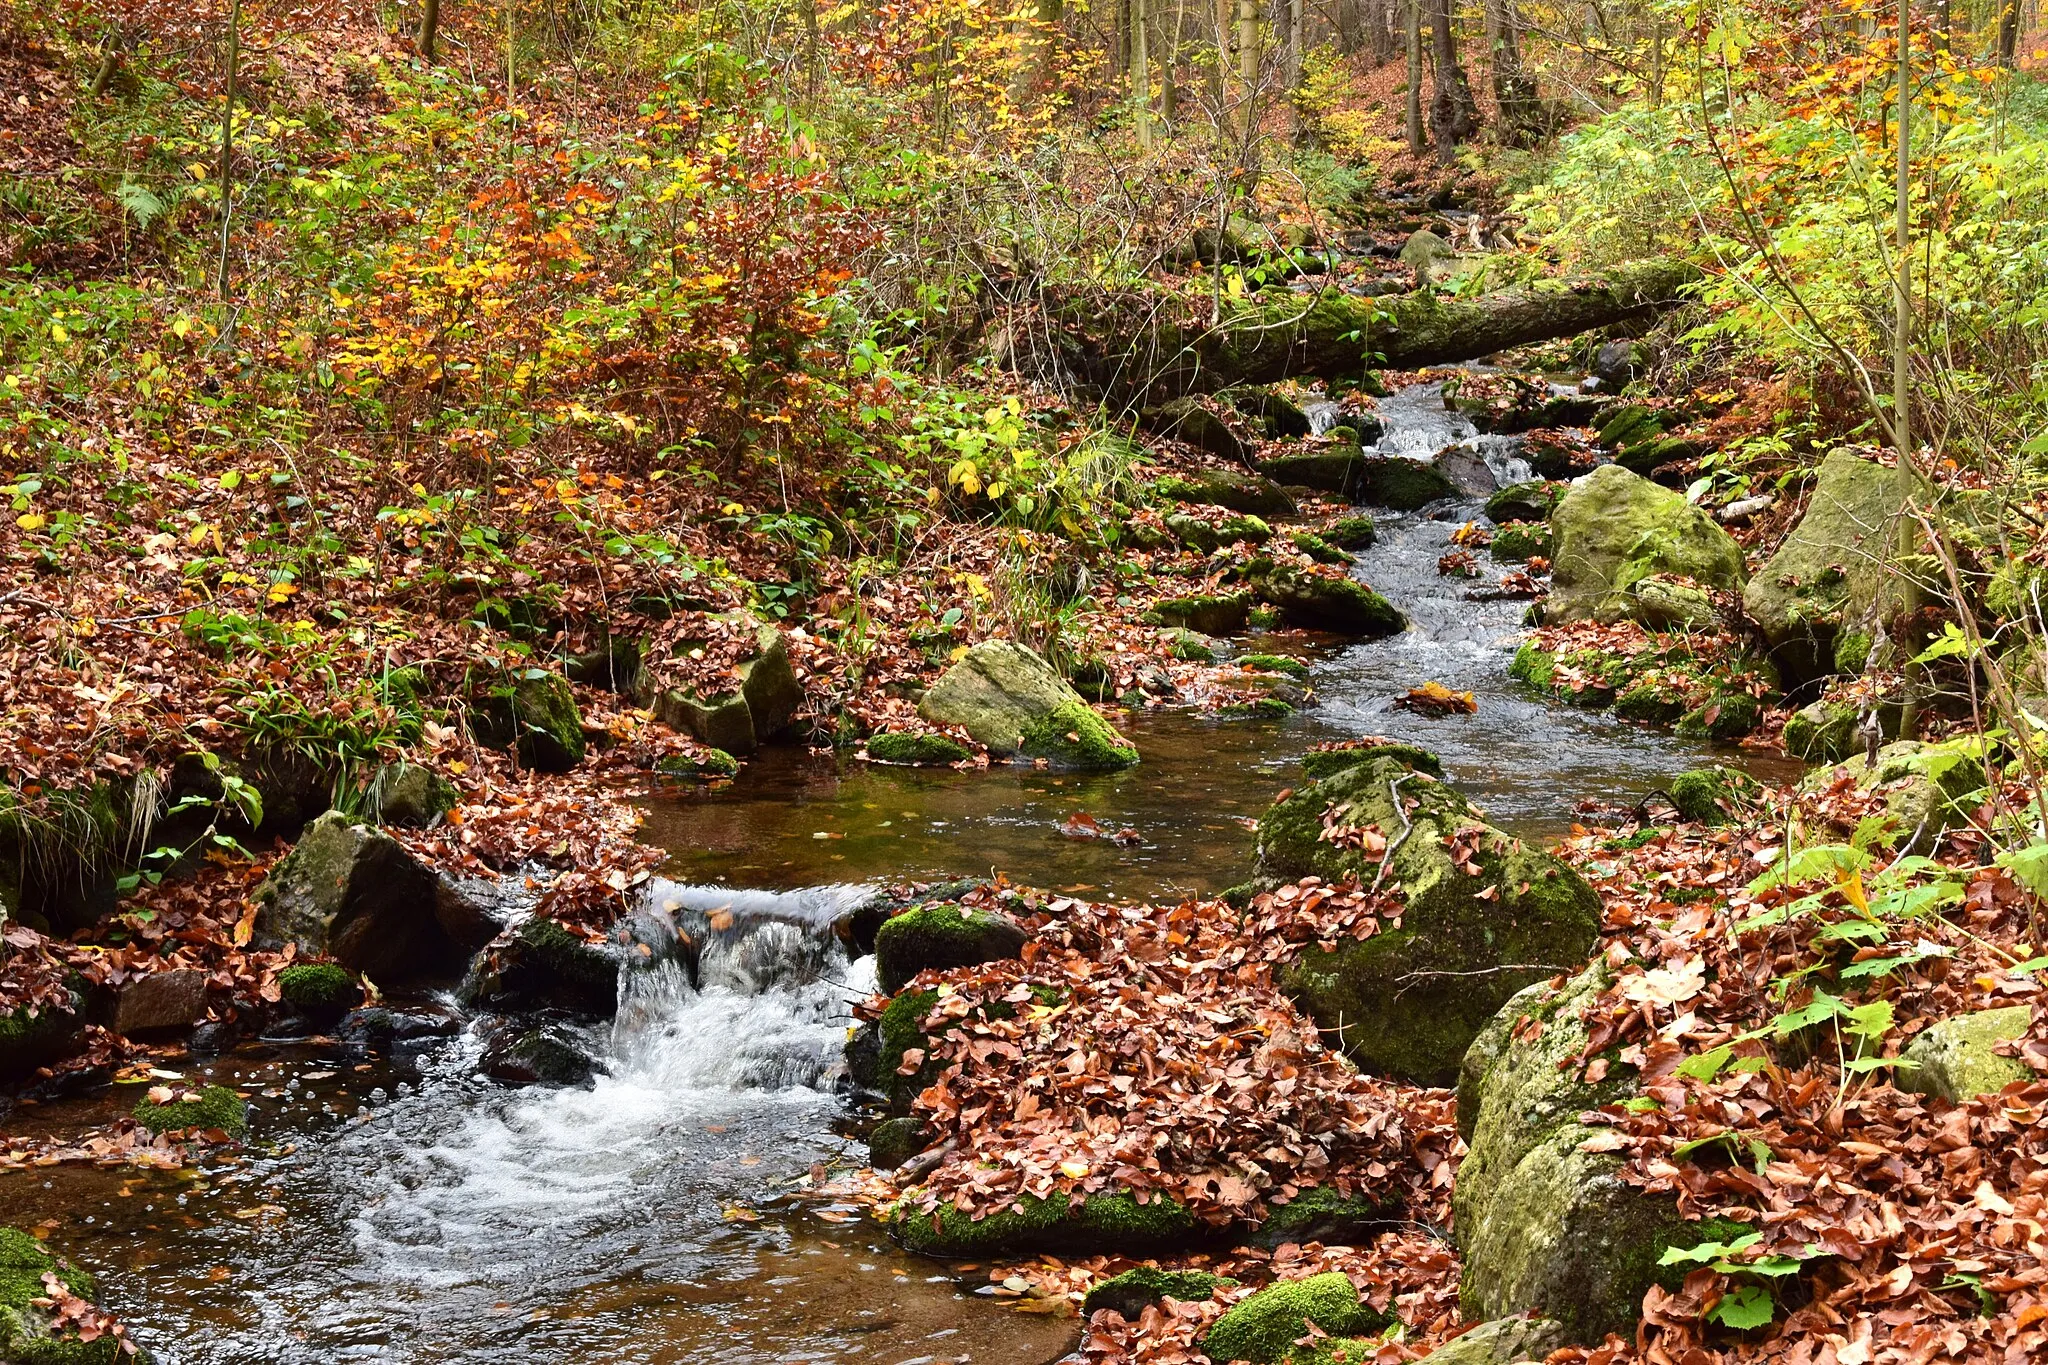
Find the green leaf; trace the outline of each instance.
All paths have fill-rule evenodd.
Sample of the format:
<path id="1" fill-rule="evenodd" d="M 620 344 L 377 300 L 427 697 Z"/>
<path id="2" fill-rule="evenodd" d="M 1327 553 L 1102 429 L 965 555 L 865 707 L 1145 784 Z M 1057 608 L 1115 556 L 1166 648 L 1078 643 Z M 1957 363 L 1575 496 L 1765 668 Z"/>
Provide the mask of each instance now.
<path id="1" fill-rule="evenodd" d="M 1677 1074 L 1708 1083 L 1714 1080 L 1733 1055 L 1732 1045 L 1722 1045 L 1707 1052 L 1689 1057 L 1677 1067 Z"/>
<path id="2" fill-rule="evenodd" d="M 1741 1286 L 1723 1297 L 1705 1314 L 1708 1320 L 1738 1331 L 1747 1331 L 1770 1324 L 1775 1315 L 1775 1303 L 1768 1291 L 1759 1286 Z"/>
<path id="3" fill-rule="evenodd" d="M 1688 1248 L 1668 1247 L 1661 1256 L 1658 1265 L 1665 1266 L 1690 1263 L 1704 1264 L 1746 1249 L 1761 1241 L 1761 1233 L 1749 1233 L 1727 1243 L 1709 1242 Z"/>

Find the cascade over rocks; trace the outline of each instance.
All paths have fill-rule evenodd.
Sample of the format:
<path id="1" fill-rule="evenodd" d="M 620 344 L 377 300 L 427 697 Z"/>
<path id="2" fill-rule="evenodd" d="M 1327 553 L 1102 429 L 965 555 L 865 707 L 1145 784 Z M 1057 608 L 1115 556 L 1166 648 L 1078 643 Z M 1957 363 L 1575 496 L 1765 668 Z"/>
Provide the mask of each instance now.
<path id="1" fill-rule="evenodd" d="M 737 686 L 727 692 L 705 693 L 695 689 L 669 688 L 654 700 L 657 715 L 666 724 L 728 754 L 747 754 L 787 730 L 804 698 L 792 668 L 781 631 L 745 612 L 732 612 L 719 619 L 727 629 L 753 635 L 753 651 L 737 667 Z"/>
<path id="2" fill-rule="evenodd" d="M 1464 1263 L 1459 1305 L 1467 1319 L 1491 1319 L 1537 1310 L 1555 1321 L 1560 1340 L 1593 1345 L 1609 1332 L 1633 1333 L 1644 1293 L 1660 1274 L 1656 1265 L 1666 1246 L 1707 1240 L 1704 1227 L 1683 1222 L 1672 1199 L 1650 1195 L 1620 1180 L 1621 1158 L 1580 1150 L 1594 1131 L 1580 1123 L 1581 1112 L 1626 1099 L 1633 1089 L 1633 1071 L 1614 1061 L 1602 1079 L 1589 1082 L 1576 1059 L 1589 1041 L 1581 1013 L 1610 983 L 1606 966 L 1597 962 L 1560 987 L 1538 982 L 1511 999 L 1475 1040 L 1459 1071 L 1457 1120 L 1469 1146 L 1453 1192 L 1454 1224 Z"/>
<path id="3" fill-rule="evenodd" d="M 389 835 L 333 810 L 309 824 L 297 844 L 256 890 L 255 942 L 268 948 L 294 942 L 303 954 L 330 956 L 349 969 L 379 979 L 401 979 L 450 969 L 460 961 L 460 950 L 437 916 L 438 878 Z"/>
<path id="4" fill-rule="evenodd" d="M 1007 640 L 985 640 L 975 645 L 927 691 L 919 706 L 920 716 L 938 726 L 959 726 L 997 757 L 1042 758 L 1061 766 L 1084 769 L 1114 769 L 1137 763 L 1138 752 L 1104 720 L 1034 650 Z"/>
<path id="5" fill-rule="evenodd" d="M 1670 614 L 1669 594 L 1647 591 L 1641 598 L 1630 590 L 1659 575 L 1691 579 L 1710 588 L 1740 588 L 1746 575 L 1741 547 L 1705 511 L 1688 503 L 1683 496 L 1617 466 L 1608 464 L 1584 478 L 1559 502 L 1551 518 L 1555 536 L 1551 594 L 1544 604 L 1545 622 L 1640 620 Z"/>
<path id="6" fill-rule="evenodd" d="M 1597 897 L 1576 871 L 1485 823 L 1465 798 L 1394 753 L 1362 748 L 1351 763 L 1305 785 L 1275 804 L 1260 821 L 1255 885 L 1266 889 L 1312 875 L 1334 881 L 1349 877 L 1395 889 L 1405 902 L 1400 926 L 1328 951 L 1310 949 L 1281 978 L 1284 987 L 1361 1066 L 1424 1084 L 1451 1084 L 1471 1043 L 1507 999 L 1523 986 L 1581 963 L 1593 947 L 1601 918 Z M 1324 837 L 1327 811 L 1332 837 Z"/>
<path id="7" fill-rule="evenodd" d="M 1883 621 L 1914 603 L 1912 579 L 1900 571 L 1900 551 L 1918 540 L 1917 530 L 1904 516 L 1907 504 L 1922 491 L 1911 470 L 1887 468 L 1841 448 L 1826 456 L 1803 517 L 1770 560 L 1761 567 L 1744 592 L 1744 609 L 1763 633 L 1782 672 L 1794 683 L 1832 672 L 1861 672 Z"/>

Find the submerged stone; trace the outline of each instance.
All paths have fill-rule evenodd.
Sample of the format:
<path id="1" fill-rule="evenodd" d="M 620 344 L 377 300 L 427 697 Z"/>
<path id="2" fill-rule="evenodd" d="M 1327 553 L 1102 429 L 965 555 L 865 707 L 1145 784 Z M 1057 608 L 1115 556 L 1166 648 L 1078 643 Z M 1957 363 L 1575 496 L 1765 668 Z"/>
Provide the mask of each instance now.
<path id="1" fill-rule="evenodd" d="M 154 1133 L 217 1130 L 235 1138 L 245 1134 L 248 1126 L 246 1102 L 236 1092 L 220 1086 L 207 1086 L 190 1098 L 176 1098 L 160 1104 L 146 1096 L 133 1107 L 132 1114 L 143 1127 Z"/>
<path id="2" fill-rule="evenodd" d="M 910 766 L 944 766 L 970 759 L 973 753 L 964 745 L 946 735 L 935 733 L 882 732 L 870 737 L 866 744 L 868 756 L 875 761 Z"/>

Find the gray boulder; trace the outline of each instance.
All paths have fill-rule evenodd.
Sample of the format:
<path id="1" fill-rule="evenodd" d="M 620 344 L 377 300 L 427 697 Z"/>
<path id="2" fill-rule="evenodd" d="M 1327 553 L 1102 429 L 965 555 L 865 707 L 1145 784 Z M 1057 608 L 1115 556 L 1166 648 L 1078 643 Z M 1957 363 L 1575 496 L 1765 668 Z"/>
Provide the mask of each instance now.
<path id="1" fill-rule="evenodd" d="M 1905 513 L 1906 505 L 1923 491 L 1911 472 L 1887 468 L 1839 449 L 1824 459 L 1804 516 L 1771 559 L 1761 567 L 1744 592 L 1744 608 L 1770 643 L 1773 657 L 1790 681 L 1801 681 L 1832 671 L 1861 671 L 1882 622 L 1911 602 L 1913 579 L 1901 570 L 1901 552 L 1918 543 L 1917 529 Z"/>
<path id="2" fill-rule="evenodd" d="M 447 969 L 460 955 L 436 916 L 437 878 L 391 836 L 333 810 L 310 823 L 291 852 L 275 866 L 256 892 L 255 943 L 271 949 L 295 942 L 302 954 L 330 956 L 348 969 L 382 982 Z"/>
<path id="3" fill-rule="evenodd" d="M 1982 763 L 1963 746 L 1902 740 L 1881 747 L 1874 765 L 1861 753 L 1834 767 L 1815 771 L 1801 783 L 1801 791 L 1823 791 L 1846 776 L 1861 790 L 1882 792 L 1903 853 L 1928 852 L 1945 831 L 1966 826 L 1987 778 Z"/>
<path id="4" fill-rule="evenodd" d="M 999 639 L 978 642 L 927 691 L 919 707 L 922 718 L 938 726 L 958 725 L 997 757 L 1042 758 L 1065 767 L 1112 770 L 1138 762 L 1138 752 L 1085 702 L 1037 653 L 1021 645 Z"/>
<path id="5" fill-rule="evenodd" d="M 655 708 L 660 719 L 673 729 L 691 734 L 706 744 L 730 754 L 747 754 L 787 730 L 803 701 L 803 691 L 794 674 L 781 631 L 745 612 L 734 612 L 713 619 L 722 630 L 752 635 L 752 653 L 738 665 L 734 686 L 724 691 L 671 688 L 658 695 Z"/>
<path id="6" fill-rule="evenodd" d="M 2018 1058 L 1998 1054 L 1996 1044 L 2024 1037 L 2031 1021 L 2031 1006 L 2015 1005 L 1954 1017 L 1938 1022 L 1916 1037 L 1904 1052 L 1895 1079 L 1900 1090 L 1937 1097 L 1953 1105 L 2003 1090 L 2007 1085 L 2032 1079 L 2036 1073 Z"/>
<path id="7" fill-rule="evenodd" d="M 1565 1331 L 1555 1322 L 1541 1317 L 1515 1316 L 1486 1322 L 1465 1332 L 1423 1358 L 1416 1365 L 1540 1365 L 1551 1352 L 1567 1344 Z"/>
<path id="8" fill-rule="evenodd" d="M 1613 464 L 1585 476 L 1558 504 L 1551 518 L 1555 534 L 1551 593 L 1543 608 L 1546 622 L 1637 620 L 1645 605 L 1629 591 L 1637 584 L 1658 575 L 1687 578 L 1710 588 L 1740 588 L 1746 576 L 1741 548 L 1708 514 L 1675 493 Z"/>

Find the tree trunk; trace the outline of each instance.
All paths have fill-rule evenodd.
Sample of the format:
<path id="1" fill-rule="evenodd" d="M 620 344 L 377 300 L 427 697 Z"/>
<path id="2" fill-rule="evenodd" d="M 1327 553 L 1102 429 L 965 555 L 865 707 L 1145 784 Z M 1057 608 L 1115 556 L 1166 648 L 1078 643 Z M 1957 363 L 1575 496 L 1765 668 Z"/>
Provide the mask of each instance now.
<path id="1" fill-rule="evenodd" d="M 1458 61 L 1452 14 L 1452 0 L 1429 0 L 1430 11 L 1433 94 L 1430 119 L 1439 161 L 1446 166 L 1454 162 L 1456 145 L 1475 134 L 1479 126 L 1477 108 L 1467 76 Z"/>
<path id="2" fill-rule="evenodd" d="M 2002 0 L 1997 31 L 1997 56 L 1998 64 L 2009 69 L 2016 65 L 2017 42 L 2019 37 L 2022 0 Z"/>
<path id="3" fill-rule="evenodd" d="M 1423 67 L 1421 35 L 1421 0 L 1406 0 L 1406 43 L 1407 77 L 1405 119 L 1408 147 L 1412 156 L 1421 156 L 1426 147 L 1421 98 L 1421 86 Z"/>
<path id="4" fill-rule="evenodd" d="M 1302 81 L 1305 65 L 1304 57 L 1305 0 L 1288 0 L 1287 77 L 1286 83 L 1290 98 L 1293 137 L 1297 144 L 1306 144 L 1310 139 L 1310 128 L 1301 106 Z"/>
<path id="5" fill-rule="evenodd" d="M 435 62 L 437 53 L 437 36 L 440 5 L 439 0 L 424 0 L 416 36 L 416 47 L 423 61 L 430 65 Z"/>
<path id="6" fill-rule="evenodd" d="M 1147 153 L 1153 146 L 1149 112 L 1151 78 L 1147 26 L 1147 9 L 1145 0 L 1131 0 L 1131 75 L 1135 125 L 1139 146 Z"/>
<path id="7" fill-rule="evenodd" d="M 1686 289 L 1701 277 L 1697 268 L 1684 260 L 1655 259 L 1622 264 L 1599 278 L 1544 280 L 1462 301 L 1425 292 L 1371 300 L 1332 291 L 1313 300 L 1289 295 L 1276 302 L 1249 301 L 1223 313 L 1213 325 L 1181 325 L 1149 319 L 1102 340 L 1103 323 L 1093 301 L 1077 297 L 1058 319 L 1075 339 L 1064 348 L 1067 373 L 1081 375 L 1110 395 L 1148 397 L 1219 389 L 1239 382 L 1267 383 L 1290 377 L 1352 378 L 1372 368 L 1409 369 L 1475 359 L 1522 345 L 1576 335 L 1610 325 L 1645 321 L 1681 300 Z"/>
<path id="8" fill-rule="evenodd" d="M 1260 69 L 1260 25 L 1259 0 L 1237 0 L 1237 37 L 1239 52 L 1239 75 L 1243 96 L 1243 135 L 1248 146 L 1255 135 Z"/>
<path id="9" fill-rule="evenodd" d="M 220 302 L 227 303 L 231 296 L 229 273 L 233 184 L 233 114 L 238 95 L 240 0 L 232 0 L 226 37 L 225 72 L 225 102 L 222 122 L 219 164 L 219 182 L 221 198 L 220 229 L 217 268 L 217 291 Z"/>

